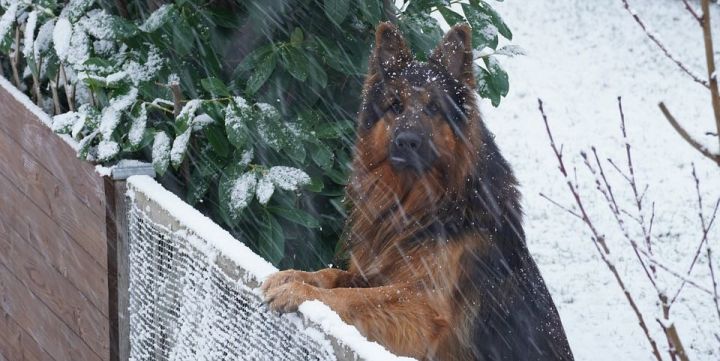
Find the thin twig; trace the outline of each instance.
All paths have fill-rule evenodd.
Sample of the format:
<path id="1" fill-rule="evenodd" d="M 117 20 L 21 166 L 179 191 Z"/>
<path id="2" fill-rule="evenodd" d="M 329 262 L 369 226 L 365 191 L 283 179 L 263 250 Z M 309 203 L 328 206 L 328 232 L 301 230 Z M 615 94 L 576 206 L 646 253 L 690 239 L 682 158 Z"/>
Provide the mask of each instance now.
<path id="1" fill-rule="evenodd" d="M 33 89 L 35 93 L 36 103 L 38 106 L 42 106 L 43 99 L 42 94 L 40 88 L 40 75 L 42 67 L 42 57 L 39 57 L 37 61 L 36 68 L 36 72 L 32 72 L 33 84 Z"/>
<path id="2" fill-rule="evenodd" d="M 55 115 L 60 114 L 62 113 L 62 109 L 60 103 L 57 87 L 58 81 L 59 83 L 60 72 L 58 71 L 54 80 L 52 79 L 49 80 L 52 95 L 54 107 L 55 112 L 54 113 Z"/>
<path id="3" fill-rule="evenodd" d="M 699 25 L 702 26 L 702 18 L 689 3 L 688 0 L 682 0 L 685 6 L 687 11 L 694 17 L 697 22 L 698 20 Z"/>
<path id="4" fill-rule="evenodd" d="M 708 259 L 708 265 L 710 272 L 711 279 L 713 286 L 714 302 L 719 321 L 720 319 L 720 299 L 719 295 L 718 284 L 713 265 L 712 258 L 712 252 L 709 244 L 706 244 L 707 255 Z"/>
<path id="5" fill-rule="evenodd" d="M 703 212 L 703 202 L 699 184 L 700 182 L 696 172 L 694 164 L 692 166 L 692 175 L 694 179 L 696 194 L 697 194 L 698 210 L 698 217 L 699 217 L 702 230 L 702 235 L 687 271 L 687 276 L 690 276 L 702 250 L 703 245 L 709 242 L 708 235 L 714 223 L 718 210 L 720 207 L 720 197 L 717 201 L 714 206 L 709 220 L 706 222 Z M 686 283 L 684 280 L 671 300 L 671 304 L 675 302 Z"/>
<path id="6" fill-rule="evenodd" d="M 674 117 L 662 101 L 659 105 L 662 112 L 666 118 L 670 123 L 679 135 L 689 144 L 699 152 L 706 157 L 716 162 L 720 167 L 720 154 L 714 154 L 708 149 L 690 136 L 688 132 L 678 123 Z"/>
<path id="7" fill-rule="evenodd" d="M 638 250 L 639 246 L 635 240 L 630 235 L 624 221 L 621 216 L 621 211 L 619 206 L 610 192 L 610 185 L 605 176 L 595 146 L 592 149 L 598 170 L 597 172 L 589 161 L 586 153 L 582 152 L 581 154 L 584 160 L 586 166 L 595 178 L 596 189 L 603 195 L 621 231 L 626 239 L 630 244 L 636 257 L 647 277 L 658 294 L 660 293 L 655 280 L 655 271 L 651 264 L 652 275 Z M 597 175 L 599 171 L 600 176 Z M 601 184 L 601 178 L 603 182 Z"/>
<path id="8" fill-rule="evenodd" d="M 706 287 L 699 284 L 695 281 L 688 277 L 674 270 L 670 267 L 659 261 L 652 255 L 648 254 L 645 250 L 639 249 L 640 253 L 650 262 L 654 264 L 666 272 L 670 275 L 680 280 L 685 282 L 689 285 L 694 287 L 698 290 L 714 298 L 712 291 Z"/>
<path id="9" fill-rule="evenodd" d="M 539 193 L 540 196 L 550 202 L 554 205 L 566 212 L 572 215 L 581 220 L 583 220 L 582 216 L 567 207 L 566 207 L 552 199 L 542 193 Z"/>
<path id="10" fill-rule="evenodd" d="M 665 56 L 675 63 L 678 67 L 696 82 L 707 88 L 709 87 L 708 82 L 702 79 L 691 71 L 685 64 L 672 55 L 666 46 L 660 41 L 656 35 L 649 30 L 647 26 L 634 9 L 631 8 L 627 0 L 622 0 L 625 8 L 635 21 L 643 30 L 648 38 L 658 46 Z"/>
<path id="11" fill-rule="evenodd" d="M 631 146 L 627 134 L 625 118 L 622 102 L 622 98 L 618 96 L 617 100 L 621 123 L 621 130 L 625 144 L 626 157 L 629 174 L 629 184 L 633 192 L 636 207 L 638 212 L 638 216 L 648 252 L 652 254 L 652 248 L 651 235 L 645 225 L 645 221 L 642 201 L 643 195 L 642 197 L 638 191 L 637 184 L 631 151 Z M 651 269 L 654 272 L 653 266 Z M 646 190 L 642 192 L 644 194 Z"/>

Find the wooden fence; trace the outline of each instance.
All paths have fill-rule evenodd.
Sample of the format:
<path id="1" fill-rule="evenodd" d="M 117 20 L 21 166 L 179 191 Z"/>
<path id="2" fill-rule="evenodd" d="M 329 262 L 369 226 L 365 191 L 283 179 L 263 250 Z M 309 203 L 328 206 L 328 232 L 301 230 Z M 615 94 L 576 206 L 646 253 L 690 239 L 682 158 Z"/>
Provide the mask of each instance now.
<path id="1" fill-rule="evenodd" d="M 115 200 L 117 193 L 122 192 L 123 186 L 99 175 L 91 164 L 79 160 L 72 145 L 51 131 L 46 124 L 48 117 L 27 101 L 26 97 L 10 87 L 5 79 L 0 79 L 0 182 L 0 360 L 113 361 L 121 359 L 124 348 L 119 345 L 117 335 L 124 326 L 124 316 L 118 317 L 118 285 L 125 281 L 117 278 L 118 251 L 116 230 L 123 217 L 115 217 L 116 208 L 123 208 Z"/>

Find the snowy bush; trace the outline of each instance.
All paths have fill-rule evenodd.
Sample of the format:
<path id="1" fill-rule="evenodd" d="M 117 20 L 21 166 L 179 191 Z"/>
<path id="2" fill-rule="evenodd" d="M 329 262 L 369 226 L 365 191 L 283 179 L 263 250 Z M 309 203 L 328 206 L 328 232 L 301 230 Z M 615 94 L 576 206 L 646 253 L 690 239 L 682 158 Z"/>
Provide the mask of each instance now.
<path id="1" fill-rule="evenodd" d="M 0 52 L 3 61 L 0 69 L 54 118 L 53 130 L 72 135 L 80 144 L 79 157 L 108 165 L 125 158 L 151 161 L 164 184 L 198 207 L 272 262 L 287 267 L 312 268 L 331 262 L 342 227 L 345 210 L 342 201 L 351 156 L 355 113 L 359 105 L 361 87 L 377 23 L 389 20 L 399 25 L 419 59 L 425 59 L 443 35 L 433 12 L 437 12 L 449 25 L 466 21 L 472 26 L 475 54 L 480 61 L 476 71 L 479 94 L 496 106 L 509 90 L 508 77 L 495 55 L 517 55 L 516 47 L 499 47 L 500 38 L 511 39 L 513 33 L 485 0 L 456 1 L 424 0 L 397 2 L 374 0 L 292 0 L 276 2 L 248 1 L 244 2 L 195 0 L 170 2 L 69 0 L 0 0 Z"/>

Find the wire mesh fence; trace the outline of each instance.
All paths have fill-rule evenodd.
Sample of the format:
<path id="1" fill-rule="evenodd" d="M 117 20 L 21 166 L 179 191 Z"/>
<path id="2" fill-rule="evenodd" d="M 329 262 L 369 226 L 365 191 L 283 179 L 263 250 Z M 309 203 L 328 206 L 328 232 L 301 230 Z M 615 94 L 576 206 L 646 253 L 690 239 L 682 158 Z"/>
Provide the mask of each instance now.
<path id="1" fill-rule="evenodd" d="M 369 359 L 386 360 L 397 358 L 380 346 L 366 340 L 353 328 L 340 322 L 339 317 L 328 310 L 314 315 L 293 314 L 279 315 L 268 310 L 256 290 L 262 276 L 274 272 L 274 268 L 208 220 L 148 177 L 133 177 L 128 180 L 129 268 L 130 359 L 134 361 L 153 360 L 345 360 Z"/>

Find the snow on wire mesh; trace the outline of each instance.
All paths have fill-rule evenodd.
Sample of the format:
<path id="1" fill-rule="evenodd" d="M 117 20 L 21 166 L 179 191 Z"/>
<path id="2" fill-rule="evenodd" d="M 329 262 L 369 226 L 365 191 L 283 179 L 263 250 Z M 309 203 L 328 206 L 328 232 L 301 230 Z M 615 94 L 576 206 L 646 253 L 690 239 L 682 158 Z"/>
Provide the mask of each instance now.
<path id="1" fill-rule="evenodd" d="M 256 288 L 275 268 L 212 222 L 147 176 L 133 176 L 128 179 L 129 245 L 130 359 L 134 361 L 149 360 L 385 360 L 400 359 L 377 344 L 368 341 L 353 327 L 343 323 L 335 313 L 318 301 L 306 302 L 300 306 L 301 313 L 281 315 L 269 311 L 262 303 Z"/>

